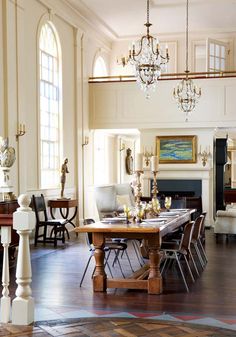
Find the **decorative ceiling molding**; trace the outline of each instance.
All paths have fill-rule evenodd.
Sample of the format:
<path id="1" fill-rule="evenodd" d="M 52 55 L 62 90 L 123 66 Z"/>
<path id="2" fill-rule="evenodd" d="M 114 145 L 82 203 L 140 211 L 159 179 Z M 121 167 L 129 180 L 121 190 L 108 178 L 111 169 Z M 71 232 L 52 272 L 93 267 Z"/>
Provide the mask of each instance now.
<path id="1" fill-rule="evenodd" d="M 83 17 L 89 24 L 93 26 L 93 28 L 97 31 L 98 29 L 104 34 L 113 40 L 117 40 L 118 36 L 107 24 L 90 9 L 85 3 L 80 0 L 63 0 L 66 2 L 73 8 L 80 13 Z"/>

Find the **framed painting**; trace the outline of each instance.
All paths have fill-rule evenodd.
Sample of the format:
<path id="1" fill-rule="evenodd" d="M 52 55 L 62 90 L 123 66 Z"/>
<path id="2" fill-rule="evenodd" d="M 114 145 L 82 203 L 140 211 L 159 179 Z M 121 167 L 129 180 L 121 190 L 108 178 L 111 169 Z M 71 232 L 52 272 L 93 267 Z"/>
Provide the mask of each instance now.
<path id="1" fill-rule="evenodd" d="M 160 163 L 196 163 L 197 159 L 196 154 L 196 136 L 190 135 L 186 136 L 157 136 L 156 140 L 157 150 L 157 154 Z"/>

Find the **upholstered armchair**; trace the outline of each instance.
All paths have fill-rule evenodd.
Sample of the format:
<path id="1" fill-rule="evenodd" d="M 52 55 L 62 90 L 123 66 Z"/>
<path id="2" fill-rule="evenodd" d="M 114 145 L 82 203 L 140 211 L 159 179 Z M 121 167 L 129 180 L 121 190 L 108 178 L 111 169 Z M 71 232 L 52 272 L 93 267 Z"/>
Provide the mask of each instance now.
<path id="1" fill-rule="evenodd" d="M 225 210 L 218 210 L 216 216 L 216 218 L 214 226 L 214 232 L 216 235 L 221 234 L 227 234 L 225 235 L 232 234 L 236 234 L 236 208 L 234 207 L 227 207 L 227 209 Z"/>
<path id="2" fill-rule="evenodd" d="M 126 183 L 122 184 L 118 184 L 98 186 L 95 187 L 95 199 L 100 220 L 105 216 L 115 215 L 115 214 L 123 211 L 123 205 L 126 205 L 130 207 L 135 207 L 135 201 L 132 189 L 130 183 Z"/>

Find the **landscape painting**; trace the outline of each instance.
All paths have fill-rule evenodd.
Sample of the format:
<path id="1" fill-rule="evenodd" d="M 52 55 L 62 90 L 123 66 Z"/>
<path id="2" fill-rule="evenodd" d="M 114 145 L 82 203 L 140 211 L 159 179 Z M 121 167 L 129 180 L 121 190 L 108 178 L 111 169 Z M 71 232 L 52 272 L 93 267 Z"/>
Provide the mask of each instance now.
<path id="1" fill-rule="evenodd" d="M 157 136 L 157 155 L 159 158 L 159 163 L 196 163 L 196 136 Z"/>

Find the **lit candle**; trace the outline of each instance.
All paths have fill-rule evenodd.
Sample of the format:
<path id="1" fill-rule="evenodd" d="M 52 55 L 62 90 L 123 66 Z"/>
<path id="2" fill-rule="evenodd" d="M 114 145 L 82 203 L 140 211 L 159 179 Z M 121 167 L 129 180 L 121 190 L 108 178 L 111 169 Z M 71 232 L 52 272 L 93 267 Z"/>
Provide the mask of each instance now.
<path id="1" fill-rule="evenodd" d="M 166 44 L 166 54 L 168 54 L 168 44 Z"/>
<path id="2" fill-rule="evenodd" d="M 135 157 L 135 171 L 143 171 L 143 154 L 141 153 L 137 153 Z"/>
<path id="3" fill-rule="evenodd" d="M 156 156 L 152 156 L 150 160 L 151 166 L 151 171 L 154 172 L 158 171 L 158 163 L 159 165 L 158 161 L 158 157 Z"/>

